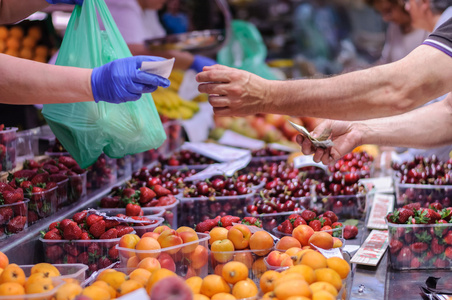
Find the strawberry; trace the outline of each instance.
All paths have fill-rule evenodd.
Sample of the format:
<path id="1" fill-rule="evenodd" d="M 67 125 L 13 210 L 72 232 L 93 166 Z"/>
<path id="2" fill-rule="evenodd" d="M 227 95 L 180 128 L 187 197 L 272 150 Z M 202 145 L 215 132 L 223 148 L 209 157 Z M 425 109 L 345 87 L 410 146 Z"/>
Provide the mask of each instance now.
<path id="1" fill-rule="evenodd" d="M 99 238 L 100 239 L 114 239 L 118 237 L 118 233 L 117 229 L 113 228 L 110 228 L 110 229 L 103 233 Z"/>
<path id="2" fill-rule="evenodd" d="M 241 220 L 240 219 L 239 217 L 235 217 L 230 215 L 225 215 L 227 216 L 222 217 L 218 225 L 222 227 L 232 226 L 234 222 L 235 223 L 237 223 Z"/>
<path id="3" fill-rule="evenodd" d="M 358 228 L 356 226 L 352 225 L 347 225 L 344 227 L 343 234 L 344 239 L 351 239 L 355 238 L 358 234 Z"/>
<path id="4" fill-rule="evenodd" d="M 441 211 L 443 209 L 442 204 L 438 202 L 433 202 L 435 203 L 430 203 L 428 207 L 429 208 L 435 211 Z"/>
<path id="5" fill-rule="evenodd" d="M 26 180 L 26 181 L 21 182 L 20 187 L 23 189 L 21 190 L 25 190 L 32 189 L 32 185 L 31 181 Z"/>
<path id="6" fill-rule="evenodd" d="M 108 255 L 111 259 L 116 260 L 117 260 L 119 256 L 119 252 L 117 248 L 115 247 L 117 246 L 112 246 L 108 251 Z"/>
<path id="7" fill-rule="evenodd" d="M 143 212 L 141 206 L 137 204 L 129 203 L 126 206 L 126 215 L 129 216 L 138 216 L 143 215 Z"/>
<path id="8" fill-rule="evenodd" d="M 428 244 L 424 242 L 417 242 L 415 243 L 414 243 L 409 246 L 411 251 L 415 253 L 421 253 L 428 249 Z"/>
<path id="9" fill-rule="evenodd" d="M 67 253 L 73 256 L 78 256 L 80 252 L 75 244 L 71 243 L 64 243 L 63 246 L 63 248 L 66 252 Z"/>
<path id="10" fill-rule="evenodd" d="M 293 226 L 291 222 L 289 220 L 285 220 L 282 224 L 281 222 L 281 232 L 287 234 L 292 234 L 293 230 Z"/>
<path id="11" fill-rule="evenodd" d="M 405 208 L 400 208 L 395 211 L 394 210 L 393 216 L 392 218 L 394 223 L 401 224 L 406 224 L 409 218 L 415 216 L 415 212 L 412 210 Z"/>
<path id="12" fill-rule="evenodd" d="M 310 210 L 305 210 L 301 213 L 301 217 L 307 222 L 311 222 L 310 221 L 316 218 L 316 213 Z"/>
<path id="13" fill-rule="evenodd" d="M 8 222 L 7 227 L 9 233 L 15 233 L 19 232 L 23 230 L 27 224 L 27 217 L 25 216 L 16 216 Z"/>
<path id="14" fill-rule="evenodd" d="M 106 219 L 105 221 L 105 225 L 106 229 L 107 230 L 111 228 L 113 228 L 119 225 L 120 223 L 119 221 L 115 220 L 110 220 Z"/>
<path id="15" fill-rule="evenodd" d="M 176 200 L 174 196 L 173 195 L 169 195 L 167 196 L 163 196 L 158 199 L 158 205 L 156 206 L 167 206 L 172 204 L 176 202 Z"/>
<path id="16" fill-rule="evenodd" d="M 416 203 L 412 203 L 404 205 L 403 208 L 409 209 L 415 211 L 419 210 L 421 208 L 421 204 L 418 202 Z"/>
<path id="17" fill-rule="evenodd" d="M 448 267 L 450 263 L 449 262 L 449 261 L 439 258 L 436 258 L 436 260 L 434 260 L 433 265 L 437 268 L 444 268 Z"/>
<path id="18" fill-rule="evenodd" d="M 60 222 L 59 226 L 62 231 L 66 230 L 65 229 L 68 225 L 73 223 L 76 224 L 73 220 L 69 219 L 64 219 Z"/>
<path id="19" fill-rule="evenodd" d="M 452 230 L 450 230 L 443 239 L 443 242 L 449 245 L 452 245 Z"/>
<path id="20" fill-rule="evenodd" d="M 327 217 L 321 216 L 323 217 L 319 217 L 319 221 L 321 222 L 322 226 L 331 226 L 332 224 L 331 220 Z"/>
<path id="21" fill-rule="evenodd" d="M 327 217 L 332 221 L 330 222 L 334 223 L 338 221 L 338 217 L 337 216 L 334 212 L 330 211 L 327 211 L 323 213 L 324 218 L 325 217 Z"/>
<path id="22" fill-rule="evenodd" d="M 64 165 L 65 164 L 59 163 L 58 162 L 57 167 L 60 171 L 65 171 L 70 169 Z"/>
<path id="23" fill-rule="evenodd" d="M 122 192 L 123 199 L 124 198 L 135 198 L 137 194 L 135 190 L 132 188 L 125 188 Z"/>
<path id="24" fill-rule="evenodd" d="M 33 224 L 40 219 L 37 213 L 33 211 L 28 211 L 27 214 L 28 220 L 28 224 Z"/>
<path id="25" fill-rule="evenodd" d="M 44 171 L 43 173 L 39 173 L 34 176 L 31 181 L 32 183 L 32 185 L 37 185 L 41 183 L 47 183 L 49 178 L 49 173 L 48 173 Z"/>
<path id="26" fill-rule="evenodd" d="M 43 169 L 50 174 L 55 174 L 59 172 L 60 170 L 57 166 L 49 164 L 45 164 L 42 168 Z"/>
<path id="27" fill-rule="evenodd" d="M 151 189 L 147 187 L 142 187 L 138 190 L 140 190 L 140 193 L 139 202 L 143 204 L 148 202 L 152 200 L 155 196 L 156 198 L 156 193 Z"/>
<path id="28" fill-rule="evenodd" d="M 99 270 L 97 263 L 92 263 L 88 265 L 88 269 L 90 273 L 90 274 Z"/>
<path id="29" fill-rule="evenodd" d="M 261 228 L 262 228 L 262 226 L 261 221 L 254 217 L 244 217 L 241 222 L 243 224 L 251 226 L 255 226 Z"/>
<path id="30" fill-rule="evenodd" d="M 123 225 L 119 225 L 116 227 L 117 233 L 117 237 L 121 237 L 126 234 L 133 232 L 133 228 L 130 226 Z"/>
<path id="31" fill-rule="evenodd" d="M 90 256 L 91 257 L 96 258 L 100 256 L 102 252 L 102 250 L 98 244 L 99 243 L 90 243 L 90 244 L 87 249 L 88 253 Z"/>
<path id="32" fill-rule="evenodd" d="M 205 233 L 203 232 L 209 231 L 213 228 L 218 225 L 218 220 L 217 222 L 213 221 L 215 220 L 210 219 L 206 220 L 197 224 L 195 230 L 198 232 Z"/>
<path id="33" fill-rule="evenodd" d="M 445 252 L 445 256 L 450 259 L 452 259 L 452 247 L 450 246 L 446 248 L 444 254 Z"/>
<path id="34" fill-rule="evenodd" d="M 2 182 L 0 182 L 0 193 L 3 193 L 5 191 L 14 191 L 14 188 L 9 185 L 9 184 Z"/>
<path id="35" fill-rule="evenodd" d="M 452 208 L 450 207 L 446 208 L 444 208 L 440 213 L 442 219 L 448 222 L 449 222 L 452 216 Z"/>
<path id="36" fill-rule="evenodd" d="M 58 259 L 64 254 L 64 250 L 58 245 L 50 245 L 45 248 L 45 255 L 48 261 L 54 262 Z"/>
<path id="37" fill-rule="evenodd" d="M 66 256 L 63 261 L 63 263 L 69 264 L 73 264 L 77 262 L 77 258 L 75 256 L 71 255 L 66 255 Z"/>
<path id="38" fill-rule="evenodd" d="M 114 197 L 103 197 L 100 202 L 100 207 L 105 208 L 115 208 L 119 207 L 120 197 L 116 196 Z"/>
<path id="39" fill-rule="evenodd" d="M 76 161 L 71 157 L 67 156 L 61 156 L 58 158 L 58 162 L 64 165 L 69 168 L 71 168 L 77 165 L 78 165 Z"/>
<path id="40" fill-rule="evenodd" d="M 334 229 L 337 228 L 343 227 L 343 224 L 340 222 L 336 222 L 332 223 L 331 227 Z"/>
<path id="41" fill-rule="evenodd" d="M 53 240 L 61 240 L 63 239 L 58 230 L 59 229 L 54 228 L 46 233 L 43 237 L 44 239 Z"/>
<path id="42" fill-rule="evenodd" d="M 435 255 L 443 253 L 445 249 L 445 246 L 439 243 L 439 240 L 437 238 L 433 238 L 430 245 L 431 249 L 431 250 Z"/>
<path id="43" fill-rule="evenodd" d="M 5 191 L 3 192 L 3 196 L 4 204 L 12 204 L 23 200 L 24 198 L 23 190 L 19 188 L 13 191 Z"/>
<path id="44" fill-rule="evenodd" d="M 50 182 L 43 184 L 45 189 L 46 190 L 50 190 L 57 186 L 57 183 L 55 182 Z"/>
<path id="45" fill-rule="evenodd" d="M 103 217 L 95 214 L 90 214 L 92 215 L 87 216 L 86 221 L 86 223 L 89 227 L 92 226 L 92 225 L 100 220 L 103 220 Z"/>
<path id="46" fill-rule="evenodd" d="M 113 263 L 111 260 L 104 256 L 105 257 L 101 257 L 98 261 L 98 268 L 101 269 L 107 268 L 109 266 Z"/>
<path id="47" fill-rule="evenodd" d="M 27 178 L 25 179 L 29 180 L 34 177 L 37 173 L 36 171 L 32 170 L 19 170 L 21 171 L 17 171 L 13 174 L 13 178 Z"/>
<path id="48" fill-rule="evenodd" d="M 429 221 L 426 221 L 430 224 L 432 224 L 441 219 L 441 217 L 439 213 L 431 209 L 426 208 L 422 208 L 417 212 L 422 216 L 423 216 Z"/>
<path id="49" fill-rule="evenodd" d="M 315 230 L 313 231 L 320 231 L 320 230 L 322 226 L 320 221 L 318 220 L 313 220 L 309 222 L 309 226 L 313 229 Z"/>
<path id="50" fill-rule="evenodd" d="M 78 224 L 80 224 L 84 222 L 87 216 L 87 212 L 85 209 L 84 211 L 78 212 L 73 215 L 72 219 Z"/>
<path id="51" fill-rule="evenodd" d="M 96 238 L 98 238 L 106 231 L 105 226 L 105 222 L 104 220 L 100 220 L 98 221 L 89 227 L 89 233 L 93 235 Z"/>
<path id="52" fill-rule="evenodd" d="M 399 264 L 406 265 L 410 263 L 413 256 L 413 255 L 409 247 L 403 247 L 397 256 L 397 263 Z"/>
<path id="53" fill-rule="evenodd" d="M 64 180 L 68 179 L 68 176 L 61 174 L 53 174 L 49 176 L 49 181 L 52 182 L 58 183 L 59 182 L 66 181 Z"/>
<path id="54" fill-rule="evenodd" d="M 153 186 L 153 189 L 157 196 L 157 197 L 166 196 L 171 194 L 171 191 L 158 184 Z"/>
<path id="55" fill-rule="evenodd" d="M 396 239 L 391 240 L 391 241 L 389 245 L 390 253 L 392 254 L 396 254 L 403 246 L 402 242 Z"/>
<path id="56" fill-rule="evenodd" d="M 13 217 L 14 213 L 12 209 L 13 208 L 7 207 L 3 207 L 1 208 L 0 209 L 0 224 L 5 224 Z"/>
<path id="57" fill-rule="evenodd" d="M 35 202 L 40 202 L 43 196 L 43 188 L 37 187 L 33 187 L 31 191 L 31 200 Z"/>
<path id="58" fill-rule="evenodd" d="M 306 221 L 302 218 L 300 217 L 296 219 L 293 223 L 293 227 L 295 228 L 300 225 L 307 225 Z"/>
<path id="59" fill-rule="evenodd" d="M 410 268 L 411 268 L 415 269 L 420 267 L 421 263 L 419 259 L 416 257 L 412 258 L 412 259 L 410 263 Z"/>
<path id="60" fill-rule="evenodd" d="M 23 164 L 23 169 L 37 169 L 41 167 L 41 164 L 37 162 L 34 160 L 25 160 Z"/>
<path id="61" fill-rule="evenodd" d="M 89 256 L 87 252 L 83 252 L 77 256 L 77 260 L 78 262 L 83 264 L 88 265 L 89 261 Z"/>
<path id="62" fill-rule="evenodd" d="M 77 223 L 73 222 L 64 227 L 63 231 L 63 235 L 64 239 L 71 240 L 76 240 L 80 239 L 82 232 L 82 231 L 78 225 Z"/>

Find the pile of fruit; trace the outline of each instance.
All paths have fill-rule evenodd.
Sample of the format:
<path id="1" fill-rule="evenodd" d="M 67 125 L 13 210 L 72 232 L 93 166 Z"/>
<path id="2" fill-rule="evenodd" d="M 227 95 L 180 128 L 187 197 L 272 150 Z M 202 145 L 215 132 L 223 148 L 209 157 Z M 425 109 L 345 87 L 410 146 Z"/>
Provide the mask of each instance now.
<path id="1" fill-rule="evenodd" d="M 238 223 L 243 224 L 249 226 L 254 226 L 259 228 L 263 228 L 261 222 L 257 219 L 253 217 L 246 217 L 242 218 L 234 216 L 228 215 L 218 216 L 213 219 L 207 219 L 197 224 L 195 228 L 197 232 L 205 233 L 209 233 L 213 228 L 218 227 L 222 227 L 228 230 L 235 224 L 233 223 Z"/>
<path id="2" fill-rule="evenodd" d="M 42 31 L 40 26 L 31 26 L 25 31 L 21 25 L 15 25 L 9 28 L 0 25 L 0 53 L 2 53 L 13 56 L 45 63 L 47 64 L 50 53 L 48 46 L 42 44 Z"/>
<path id="3" fill-rule="evenodd" d="M 342 173 L 358 173 L 361 178 L 369 178 L 371 174 L 372 164 L 374 159 L 372 155 L 365 151 L 361 151 L 359 152 L 355 152 L 349 153 L 344 156 L 340 159 L 333 163 L 328 166 L 330 173 L 334 173 L 338 171 Z"/>
<path id="4" fill-rule="evenodd" d="M 179 193 L 179 189 L 185 188 L 184 178 L 192 175 L 196 173 L 196 171 L 192 169 L 190 170 L 173 170 L 163 169 L 159 166 L 155 166 L 149 169 L 144 167 L 139 170 L 132 173 L 132 179 L 128 183 L 131 187 L 137 189 L 143 186 L 153 186 L 159 183 L 163 187 L 171 190 L 172 194 L 175 195 Z"/>
<path id="5" fill-rule="evenodd" d="M 159 156 L 159 162 L 164 166 L 176 167 L 197 166 L 204 166 L 209 164 L 218 163 L 218 162 L 212 159 L 198 153 L 193 152 L 189 150 L 181 150 L 172 153 L 169 157 Z"/>
<path id="6" fill-rule="evenodd" d="M 110 184 L 114 183 L 117 178 L 117 167 L 116 160 L 108 157 L 104 154 L 101 154 L 97 160 L 94 164 L 87 168 L 88 173 L 87 174 L 87 189 L 93 190 L 101 188 Z"/>
<path id="7" fill-rule="evenodd" d="M 5 183 L 0 182 L 0 237 L 4 237 L 7 235 L 14 234 L 23 230 L 27 225 L 27 203 L 24 202 L 24 194 L 22 188 L 17 188 L 15 189 L 9 185 Z"/>
<path id="8" fill-rule="evenodd" d="M 298 214 L 293 214 L 288 217 L 285 221 L 278 225 L 277 230 L 284 235 L 291 235 L 296 227 L 300 225 L 307 225 L 315 231 L 325 231 L 330 233 L 336 236 L 338 234 L 342 235 L 342 233 L 337 231 L 333 231 L 333 229 L 342 228 L 343 224 L 340 222 L 338 222 L 338 218 L 335 213 L 331 211 L 327 211 L 320 215 L 317 215 L 316 212 L 309 210 L 305 210 Z"/>
<path id="9" fill-rule="evenodd" d="M 291 153 L 290 152 L 282 150 L 280 150 L 270 147 L 266 146 L 266 147 L 252 151 L 252 156 L 257 158 L 258 157 L 270 157 L 287 156 Z"/>

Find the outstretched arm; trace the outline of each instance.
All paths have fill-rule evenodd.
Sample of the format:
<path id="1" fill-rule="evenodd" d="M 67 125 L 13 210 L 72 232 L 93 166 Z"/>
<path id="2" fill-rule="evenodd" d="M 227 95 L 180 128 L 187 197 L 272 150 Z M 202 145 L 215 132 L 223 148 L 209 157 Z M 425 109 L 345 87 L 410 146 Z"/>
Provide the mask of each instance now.
<path id="1" fill-rule="evenodd" d="M 18 21 L 32 14 L 33 13 L 46 7 L 50 4 L 44 0 L 0 0 L 0 24 L 4 24 L 13 23 Z"/>

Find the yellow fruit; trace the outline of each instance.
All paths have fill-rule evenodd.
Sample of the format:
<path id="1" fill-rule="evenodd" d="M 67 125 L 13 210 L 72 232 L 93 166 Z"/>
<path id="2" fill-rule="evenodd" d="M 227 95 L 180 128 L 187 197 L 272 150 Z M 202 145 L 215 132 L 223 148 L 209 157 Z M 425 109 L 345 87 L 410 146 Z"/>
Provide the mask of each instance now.
<path id="1" fill-rule="evenodd" d="M 295 279 L 293 280 L 289 280 L 277 285 L 274 290 L 275 295 L 278 299 L 279 300 L 286 300 L 290 297 L 295 296 L 302 296 L 310 298 L 312 294 L 308 284 L 303 280 L 299 280 Z"/>
<path id="2" fill-rule="evenodd" d="M 327 263 L 326 259 L 323 255 L 318 252 L 314 251 L 309 251 L 304 254 L 301 258 L 300 264 L 309 266 L 313 269 L 325 268 L 327 267 Z"/>
<path id="3" fill-rule="evenodd" d="M 201 277 L 197 276 L 194 276 L 187 279 L 186 280 L 187 285 L 189 286 L 193 293 L 194 294 L 199 294 L 201 289 L 202 281 L 203 281 Z"/>
<path id="4" fill-rule="evenodd" d="M 163 269 L 165 268 L 161 269 L 160 269 L 151 274 L 150 278 L 146 285 L 146 290 L 150 295 L 150 292 L 155 283 L 164 278 L 173 276 L 177 277 L 177 274 L 167 269 Z"/>
<path id="5" fill-rule="evenodd" d="M 52 279 L 45 274 L 43 273 L 37 273 L 30 275 L 26 280 L 26 281 L 25 285 L 34 283 L 39 282 L 52 283 Z"/>
<path id="6" fill-rule="evenodd" d="M 260 287 L 263 293 L 265 293 L 273 291 L 274 287 L 275 281 L 281 277 L 281 274 L 278 272 L 272 270 L 268 270 L 270 271 L 267 271 L 261 276 L 260 281 Z"/>
<path id="7" fill-rule="evenodd" d="M 127 280 L 120 285 L 117 291 L 118 291 L 118 296 L 122 296 L 127 294 L 138 289 L 143 288 L 143 286 L 141 283 L 131 279 L 130 279 L 128 280 Z"/>
<path id="8" fill-rule="evenodd" d="M 114 288 L 116 291 L 125 280 L 126 282 L 127 275 L 121 272 L 109 272 L 102 276 L 102 281 L 104 281 Z"/>
<path id="9" fill-rule="evenodd" d="M 90 285 L 92 286 L 96 286 L 101 288 L 109 292 L 111 299 L 116 298 L 117 294 L 116 290 L 107 283 L 103 281 L 96 281 Z"/>
<path id="10" fill-rule="evenodd" d="M 193 296 L 193 300 L 210 300 L 210 298 L 204 295 L 200 294 L 194 294 Z"/>
<path id="11" fill-rule="evenodd" d="M 312 300 L 334 300 L 337 298 L 328 292 L 323 290 L 324 291 L 318 291 L 312 294 Z"/>
<path id="12" fill-rule="evenodd" d="M 73 283 L 65 283 L 58 289 L 55 296 L 57 300 L 72 300 L 81 293 L 83 289 L 82 288 L 79 284 Z"/>
<path id="13" fill-rule="evenodd" d="M 20 284 L 22 287 L 25 283 L 26 279 L 24 271 L 16 264 L 10 264 L 5 267 L 3 271 L 0 275 L 0 284 L 4 283 L 13 282 Z"/>
<path id="14" fill-rule="evenodd" d="M 257 287 L 255 283 L 250 279 L 248 277 L 248 279 L 240 281 L 234 284 L 233 288 L 232 289 L 232 295 L 238 299 L 248 298 L 257 296 L 259 292 Z"/>
<path id="15" fill-rule="evenodd" d="M 286 273 L 297 273 L 301 274 L 306 281 L 310 284 L 316 281 L 316 279 L 314 271 L 310 266 L 304 265 L 295 265 L 297 266 L 290 267 L 287 271 Z"/>
<path id="16" fill-rule="evenodd" d="M 54 287 L 52 283 L 41 281 L 43 282 L 36 282 L 28 284 L 25 285 L 25 293 L 28 294 L 32 294 L 45 293 L 51 291 Z"/>
<path id="17" fill-rule="evenodd" d="M 346 279 L 350 271 L 350 266 L 347 261 L 341 258 L 337 257 L 332 257 L 327 259 L 327 264 L 328 268 L 335 270 L 339 275 L 342 279 Z"/>
<path id="18" fill-rule="evenodd" d="M 211 300 L 236 300 L 237 298 L 231 294 L 227 293 L 218 293 L 211 297 Z"/>
<path id="19" fill-rule="evenodd" d="M 201 287 L 201 294 L 211 297 L 216 294 L 221 292 L 230 293 L 230 288 L 227 282 L 220 276 L 213 274 L 209 275 L 204 278 Z"/>
<path id="20" fill-rule="evenodd" d="M 91 298 L 91 300 L 110 300 L 111 298 L 110 293 L 106 290 L 105 290 L 100 287 L 91 285 L 83 289 L 81 295 Z"/>
<path id="21" fill-rule="evenodd" d="M 227 282 L 231 284 L 234 284 L 247 278 L 248 278 L 248 269 L 246 265 L 244 263 L 236 261 L 232 261 L 225 264 L 222 270 L 222 276 L 226 281 Z"/>
<path id="22" fill-rule="evenodd" d="M 145 286 L 147 283 L 149 279 L 152 274 L 151 272 L 145 269 L 139 268 L 137 268 L 129 274 L 129 278 L 138 282 L 142 284 L 142 286 Z"/>
<path id="23" fill-rule="evenodd" d="M 316 280 L 318 281 L 322 281 L 327 282 L 333 285 L 337 290 L 338 291 L 340 290 L 342 286 L 342 282 L 341 278 L 337 272 L 332 269 L 326 268 L 315 269 Z"/>
<path id="24" fill-rule="evenodd" d="M 25 291 L 22 285 L 18 283 L 14 282 L 8 282 L 0 284 L 0 296 L 4 296 L 9 295 L 7 296 L 16 295 L 24 295 L 25 293 Z"/>
<path id="25" fill-rule="evenodd" d="M 40 273 L 42 273 L 48 277 L 56 277 L 61 275 L 59 270 L 54 266 L 52 264 L 46 263 L 39 263 L 35 265 L 34 265 L 31 270 L 31 274 Z"/>
<path id="26" fill-rule="evenodd" d="M 313 293 L 324 290 L 325 291 L 329 292 L 331 294 L 336 297 L 338 293 L 338 292 L 334 286 L 330 283 L 322 281 L 318 281 L 311 284 L 310 287 Z"/>

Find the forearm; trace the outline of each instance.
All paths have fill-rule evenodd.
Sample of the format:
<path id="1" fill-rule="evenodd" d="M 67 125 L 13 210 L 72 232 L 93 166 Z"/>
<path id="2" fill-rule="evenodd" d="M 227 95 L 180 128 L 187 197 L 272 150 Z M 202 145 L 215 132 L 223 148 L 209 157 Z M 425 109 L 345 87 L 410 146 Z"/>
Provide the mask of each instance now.
<path id="1" fill-rule="evenodd" d="M 0 54 L 0 102 L 8 104 L 40 104 L 94 101 L 91 89 L 91 69 L 86 69 L 70 67 L 55 66 L 16 58 L 2 54 Z"/>
<path id="2" fill-rule="evenodd" d="M 405 58 L 397 62 L 368 69 L 349 73 L 334 77 L 323 79 L 280 81 L 269 82 L 270 92 L 266 100 L 268 104 L 266 110 L 276 113 L 303 116 L 308 116 L 334 119 L 355 120 L 382 117 L 407 112 L 431 100 L 452 90 L 451 71 L 445 69 L 452 69 L 452 60 L 445 54 L 429 46 L 420 46 Z"/>
<path id="3" fill-rule="evenodd" d="M 33 13 L 46 7 L 49 5 L 45 0 L 0 0 L 0 24 L 4 24 L 13 23 L 18 21 L 32 14 Z"/>
<path id="4" fill-rule="evenodd" d="M 191 53 L 187 52 L 179 51 L 175 50 L 159 51 L 152 51 L 148 49 L 142 44 L 128 44 L 129 48 L 133 56 L 140 55 L 148 55 L 162 57 L 169 59 L 175 57 L 174 69 L 186 70 L 193 64 L 194 57 Z"/>
<path id="5" fill-rule="evenodd" d="M 392 117 L 371 120 L 359 122 L 354 122 L 352 126 L 356 128 L 361 132 L 361 139 L 363 144 L 374 144 L 392 146 L 418 148 L 432 148 L 452 144 L 452 109 L 451 105 L 452 99 L 450 93 L 445 100 L 423 107 L 401 115 Z"/>

